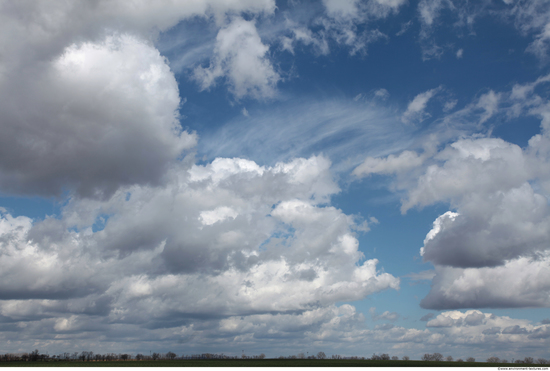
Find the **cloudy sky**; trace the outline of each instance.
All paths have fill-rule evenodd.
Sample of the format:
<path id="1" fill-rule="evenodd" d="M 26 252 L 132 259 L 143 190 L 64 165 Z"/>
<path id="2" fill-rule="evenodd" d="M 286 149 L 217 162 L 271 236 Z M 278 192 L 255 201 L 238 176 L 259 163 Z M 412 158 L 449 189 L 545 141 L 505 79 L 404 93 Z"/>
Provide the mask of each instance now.
<path id="1" fill-rule="evenodd" d="M 438 352 L 455 357 L 550 358 L 550 205 L 550 2 L 542 0 L 335 0 L 55 1 L 3 1 L 0 9 L 0 353 L 38 350 L 52 354 L 77 351 L 146 353 L 156 352 L 289 355 L 301 352 L 367 356 L 381 352 L 418 359 L 424 353 Z"/>

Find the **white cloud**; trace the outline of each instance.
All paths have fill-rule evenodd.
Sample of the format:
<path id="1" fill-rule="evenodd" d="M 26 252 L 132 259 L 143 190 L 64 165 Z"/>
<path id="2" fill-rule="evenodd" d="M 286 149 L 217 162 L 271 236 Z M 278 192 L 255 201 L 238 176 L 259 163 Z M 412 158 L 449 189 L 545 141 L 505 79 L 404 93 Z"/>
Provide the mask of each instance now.
<path id="1" fill-rule="evenodd" d="M 533 258 L 525 257 L 509 260 L 501 266 L 480 268 L 453 268 L 445 266 L 436 266 L 436 275 L 433 280 L 430 292 L 421 302 L 422 307 L 432 309 L 467 308 L 505 308 L 528 307 L 546 307 L 550 305 L 549 297 L 550 293 L 549 276 L 547 267 L 549 263 L 548 253 Z"/>
<path id="2" fill-rule="evenodd" d="M 462 48 L 460 49 L 456 52 L 456 57 L 457 59 L 461 59 L 463 57 L 463 53 L 464 51 Z"/>
<path id="3" fill-rule="evenodd" d="M 358 6 L 359 0 L 323 0 L 323 3 L 326 8 L 327 13 L 332 17 L 353 18 L 358 16 Z"/>
<path id="4" fill-rule="evenodd" d="M 441 11 L 447 8 L 454 9 L 453 3 L 449 0 L 421 0 L 418 4 L 418 15 L 420 20 L 421 28 L 420 34 L 422 53 L 422 60 L 428 60 L 434 58 L 439 58 L 443 53 L 442 47 L 438 46 L 432 35 L 434 29 L 437 25 L 437 19 L 439 18 Z"/>
<path id="5" fill-rule="evenodd" d="M 548 23 L 541 32 L 541 33 L 536 36 L 534 41 L 527 47 L 526 51 L 531 53 L 537 56 L 541 60 L 546 61 L 550 47 L 550 23 Z"/>
<path id="6" fill-rule="evenodd" d="M 433 25 L 435 21 L 439 16 L 440 11 L 446 7 L 444 6 L 448 6 L 452 7 L 452 2 L 444 0 L 421 0 L 418 4 L 418 10 L 420 18 L 422 24 L 429 27 Z"/>
<path id="7" fill-rule="evenodd" d="M 442 89 L 441 86 L 416 95 L 414 99 L 409 103 L 407 109 L 403 114 L 401 119 L 403 123 L 410 123 L 418 121 L 419 122 L 423 121 L 425 118 L 430 116 L 425 110 L 430 99 Z"/>
<path id="8" fill-rule="evenodd" d="M 412 25 L 412 20 L 402 24 L 401 29 L 400 31 L 396 33 L 396 36 L 400 36 L 404 34 L 409 30 L 411 25 Z"/>
<path id="9" fill-rule="evenodd" d="M 404 151 L 398 156 L 390 155 L 385 158 L 381 158 L 367 157 L 364 162 L 353 170 L 352 174 L 359 177 L 363 177 L 372 174 L 390 174 L 408 170 L 412 168 L 420 166 L 423 163 L 425 156 L 419 156 L 416 152 L 410 151 Z"/>
<path id="10" fill-rule="evenodd" d="M 524 256 L 532 256 L 547 249 L 550 241 L 550 211 L 545 197 L 535 193 L 529 184 L 525 183 L 520 187 L 490 195 L 473 195 L 460 202 L 460 214 L 449 212 L 439 217 L 434 223 L 434 228 L 427 236 L 422 249 L 424 259 L 435 264 L 458 267 L 476 267 L 502 265 L 509 260 Z"/>
<path id="11" fill-rule="evenodd" d="M 506 4 L 498 9 L 492 6 L 494 2 L 488 1 L 469 2 L 449 0 L 420 0 L 417 8 L 419 21 L 421 25 L 420 40 L 423 61 L 433 58 L 440 58 L 445 51 L 449 49 L 449 45 L 443 45 L 444 41 L 438 39 L 436 30 L 449 25 L 453 26 L 451 32 L 461 34 L 465 27 L 470 35 L 475 35 L 474 24 L 477 19 L 487 16 L 495 17 L 501 20 L 509 20 L 524 37 L 533 37 L 533 41 L 528 46 L 525 51 L 534 55 L 544 63 L 548 63 L 548 58 L 550 34 L 550 5 L 544 0 L 520 1 L 502 1 Z M 450 16 L 451 21 L 442 22 L 441 18 L 443 14 Z M 457 58 L 462 58 L 463 49 L 459 49 L 456 54 Z"/>
<path id="12" fill-rule="evenodd" d="M 439 59 L 446 51 L 453 50 L 452 45 L 448 37 L 449 32 L 458 36 L 459 40 L 466 33 L 473 37 L 476 33 L 474 27 L 475 21 L 484 16 L 493 16 L 505 18 L 506 10 L 496 11 L 491 6 L 492 2 L 486 1 L 469 2 L 449 0 L 421 0 L 418 4 L 417 10 L 421 28 L 419 36 L 422 55 L 422 59 L 426 61 L 434 58 Z M 459 49 L 456 53 L 456 58 L 461 58 L 463 53 L 463 49 Z M 445 16 L 445 22 L 441 19 Z M 448 28 L 443 32 L 441 29 Z"/>
<path id="13" fill-rule="evenodd" d="M 498 105 L 500 97 L 500 95 L 491 90 L 489 93 L 485 94 L 480 97 L 476 107 L 483 109 L 485 111 L 480 120 L 480 125 L 486 121 L 493 116 L 498 109 Z"/>
<path id="14" fill-rule="evenodd" d="M 211 158 L 218 157 L 242 156 L 256 159 L 260 162 L 270 164 L 275 162 L 316 153 L 323 147 L 323 153 L 333 161 L 335 171 L 349 171 L 364 161 L 365 156 L 382 156 L 401 151 L 410 143 L 410 138 L 413 127 L 403 125 L 393 112 L 362 99 L 355 102 L 351 100 L 314 100 L 297 98 L 285 102 L 281 102 L 279 106 L 254 112 L 254 120 L 248 120 L 240 116 L 227 123 L 224 127 L 212 134 L 204 134 L 199 149 Z"/>
<path id="15" fill-rule="evenodd" d="M 199 217 L 204 225 L 211 225 L 217 222 L 223 221 L 230 217 L 234 219 L 238 216 L 238 212 L 230 207 L 220 206 L 213 210 L 209 211 L 205 211 L 201 212 Z"/>
<path id="16" fill-rule="evenodd" d="M 331 40 L 342 46 L 348 47 L 351 55 L 359 53 L 366 54 L 368 45 L 389 37 L 377 29 L 369 28 L 359 31 L 357 26 L 367 24 L 373 21 L 386 18 L 391 14 L 397 14 L 401 6 L 405 4 L 407 0 L 370 0 L 366 1 L 352 0 L 323 0 L 323 4 L 326 11 L 326 16 L 321 17 L 317 15 L 311 20 L 311 24 L 306 27 L 301 26 L 302 22 L 297 25 L 287 20 L 292 34 L 281 37 L 282 48 L 294 54 L 294 44 L 299 43 L 312 46 L 316 54 L 326 55 L 330 52 L 329 47 L 329 41 Z M 312 29 L 319 29 L 320 25 L 320 30 L 313 33 Z"/>
<path id="17" fill-rule="evenodd" d="M 144 329 L 174 329 L 184 325 L 192 318 L 217 321 L 234 317 L 254 321 L 253 315 L 274 316 L 278 313 L 306 326 L 308 319 L 299 314 L 318 308 L 320 312 L 333 310 L 335 302 L 358 300 L 382 290 L 399 288 L 399 279 L 377 270 L 378 260 L 364 260 L 354 231 L 356 218 L 326 204 L 328 197 L 339 190 L 329 170 L 330 162 L 321 156 L 263 167 L 244 159 L 219 159 L 205 166 L 195 165 L 186 160 L 168 172 L 166 184 L 157 186 L 131 186 L 120 189 L 108 200 L 73 199 L 64 207 L 62 218 L 33 222 L 28 218 L 4 214 L 0 220 L 1 277 L 0 312 L 21 324 L 43 319 L 53 332 L 84 334 L 93 321 L 116 324 L 121 331 L 134 331 L 137 322 Z M 105 214 L 110 215 L 103 229 L 94 232 L 90 226 Z M 342 306 L 336 312 L 340 316 L 358 316 L 352 306 Z M 94 336 L 109 335 L 105 325 L 98 325 Z M 18 303 L 27 308 L 28 314 L 8 308 Z M 284 323 L 274 323 L 270 331 L 282 331 Z M 29 336 L 38 329 L 28 327 L 25 332 Z M 317 322 L 320 327 L 333 326 L 329 323 Z M 319 321 L 331 321 L 330 315 Z M 246 336 L 244 329 L 238 336 Z"/>
<path id="18" fill-rule="evenodd" d="M 442 215 L 437 218 L 433 223 L 433 228 L 429 231 L 424 240 L 424 246 L 420 250 L 420 255 L 424 257 L 425 251 L 425 245 L 435 238 L 447 224 L 452 223 L 456 218 L 460 214 L 450 211 L 448 211 Z"/>
<path id="19" fill-rule="evenodd" d="M 413 281 L 415 281 L 432 280 L 435 276 L 435 271 L 433 270 L 427 270 L 416 273 L 410 273 L 404 276 L 405 277 Z"/>
<path id="20" fill-rule="evenodd" d="M 385 89 L 382 88 L 377 90 L 374 93 L 375 97 L 379 98 L 380 99 L 385 100 L 390 97 L 390 93 Z"/>
<path id="21" fill-rule="evenodd" d="M 287 37 L 283 37 L 283 50 L 287 50 L 292 53 L 294 53 L 294 44 L 298 43 L 302 43 L 305 45 L 313 45 L 314 51 L 320 55 L 325 55 L 329 54 L 330 50 L 327 39 L 322 35 L 315 34 L 310 30 L 304 27 L 294 27 L 292 30 L 292 38 Z"/>
<path id="22" fill-rule="evenodd" d="M 443 108 L 444 112 L 446 112 L 450 111 L 455 107 L 458 102 L 459 101 L 455 99 L 451 99 L 445 103 Z"/>
<path id="23" fill-rule="evenodd" d="M 4 56 L 0 62 L 0 106 L 3 136 L 1 140 L 0 183 L 1 191 L 26 194 L 57 195 L 64 191 L 77 192 L 80 196 L 107 197 L 121 185 L 159 183 L 166 168 L 196 144 L 196 136 L 181 130 L 178 114 L 180 99 L 176 81 L 166 61 L 152 45 L 159 32 L 167 30 L 183 19 L 197 17 L 223 19 L 225 15 L 246 11 L 252 14 L 272 13 L 276 7 L 274 1 L 175 1 L 165 4 L 147 1 L 132 2 L 116 1 L 78 2 L 47 4 L 30 2 L 2 3 L 0 14 L 0 46 Z"/>
<path id="24" fill-rule="evenodd" d="M 421 303 L 426 308 L 436 309 L 500 307 L 548 306 L 548 281 L 542 267 L 547 263 L 550 239 L 550 211 L 547 200 L 550 193 L 550 154 L 548 150 L 550 121 L 548 101 L 537 94 L 537 86 L 548 83 L 548 76 L 541 76 L 535 82 L 514 86 L 510 92 L 488 92 L 464 108 L 443 117 L 440 121 L 446 128 L 472 123 L 478 126 L 492 117 L 513 118 L 524 116 L 535 116 L 541 119 L 541 133 L 532 137 L 525 149 L 501 139 L 478 136 L 456 140 L 437 152 L 433 151 L 417 164 L 406 159 L 419 160 L 420 155 L 403 152 L 402 156 L 383 158 L 370 158 L 355 172 L 364 174 L 395 171 L 397 175 L 391 185 L 393 189 L 406 192 L 401 209 L 404 214 L 412 207 L 421 207 L 448 202 L 450 210 L 437 218 L 432 229 L 427 235 L 420 253 L 425 261 L 434 264 L 436 269 L 430 293 Z M 400 166 L 411 162 L 412 166 Z"/>
<path id="25" fill-rule="evenodd" d="M 136 183 L 159 182 L 166 166 L 196 144 L 196 135 L 181 131 L 177 112 L 180 102 L 176 81 L 165 61 L 156 50 L 140 39 L 127 35 L 108 37 L 100 42 L 75 44 L 67 47 L 61 55 L 53 60 L 48 68 L 32 77 L 16 75 L 0 87 L 0 94 L 5 97 L 2 104 L 3 132 L 1 150 L 5 160 L 0 162 L 0 186 L 6 191 L 37 193 L 47 195 L 60 193 L 63 187 L 76 188 L 79 194 L 86 196 L 109 195 L 121 185 Z"/>
<path id="26" fill-rule="evenodd" d="M 362 20 L 363 22 L 369 18 L 385 18 L 392 12 L 397 12 L 402 5 L 406 4 L 406 0 L 371 0 L 367 1 L 353 0 L 323 0 L 323 3 L 329 16 L 333 18 L 341 20 L 346 19 L 355 19 Z"/>
<path id="27" fill-rule="evenodd" d="M 276 93 L 276 84 L 280 79 L 280 75 L 276 72 L 267 55 L 269 47 L 263 44 L 253 21 L 247 21 L 237 16 L 225 27 L 220 30 L 216 38 L 215 55 L 206 69 L 199 65 L 194 71 L 194 79 L 198 81 L 202 90 L 215 86 L 217 78 L 226 77 L 230 90 L 237 100 L 247 96 L 257 99 L 273 98 Z"/>
<path id="28" fill-rule="evenodd" d="M 386 320 L 386 321 L 395 322 L 400 318 L 400 317 L 399 313 L 386 311 L 380 314 L 376 313 L 376 307 L 372 307 L 368 310 L 371 315 L 373 321 Z"/>
<path id="29" fill-rule="evenodd" d="M 464 139 L 456 142 L 447 147 L 437 155 L 436 159 L 443 161 L 443 165 L 431 165 L 427 167 L 425 174 L 419 178 L 415 187 L 409 190 L 408 198 L 403 202 L 401 210 L 405 212 L 415 206 L 424 206 L 441 201 L 449 201 L 455 203 L 464 196 L 479 193 L 484 194 L 501 190 L 505 191 L 521 186 L 530 176 L 525 157 L 520 147 L 506 142 L 501 139 L 483 138 L 479 139 Z"/>
<path id="30" fill-rule="evenodd" d="M 526 52 L 532 53 L 543 62 L 547 62 L 548 58 L 550 31 L 550 6 L 546 1 L 536 0 L 525 2 L 516 2 L 505 10 L 504 14 L 513 20 L 515 26 L 523 36 L 530 36 L 534 33 L 534 41 L 526 48 Z"/>

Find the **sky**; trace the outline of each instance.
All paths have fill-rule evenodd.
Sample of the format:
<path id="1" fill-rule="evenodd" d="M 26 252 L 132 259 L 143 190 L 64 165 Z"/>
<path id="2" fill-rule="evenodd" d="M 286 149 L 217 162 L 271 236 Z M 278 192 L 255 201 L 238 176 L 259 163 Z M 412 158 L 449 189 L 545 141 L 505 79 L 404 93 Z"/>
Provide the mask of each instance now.
<path id="1" fill-rule="evenodd" d="M 335 0 L 55 1 L 0 0 L 0 353 L 29 352 L 161 353 L 290 356 L 298 353 L 369 357 L 374 353 L 416 359 L 434 351 L 457 358 L 550 358 L 550 81 L 550 2 L 542 0 Z"/>

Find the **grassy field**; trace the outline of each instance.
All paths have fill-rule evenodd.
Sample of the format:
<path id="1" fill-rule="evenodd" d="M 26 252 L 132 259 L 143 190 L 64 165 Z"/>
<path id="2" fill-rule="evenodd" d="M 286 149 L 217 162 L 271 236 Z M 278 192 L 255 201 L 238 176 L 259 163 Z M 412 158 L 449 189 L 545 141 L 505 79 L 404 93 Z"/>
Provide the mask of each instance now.
<path id="1" fill-rule="evenodd" d="M 117 367 L 529 367 L 538 366 L 547 367 L 547 365 L 505 364 L 500 364 L 480 362 L 448 362 L 410 361 L 382 361 L 360 360 L 334 360 L 330 359 L 326 360 L 289 359 L 237 360 L 186 360 L 130 361 L 119 361 L 89 362 L 73 361 L 69 362 L 65 361 L 35 362 L 4 362 L 0 363 L 0 367 Z"/>

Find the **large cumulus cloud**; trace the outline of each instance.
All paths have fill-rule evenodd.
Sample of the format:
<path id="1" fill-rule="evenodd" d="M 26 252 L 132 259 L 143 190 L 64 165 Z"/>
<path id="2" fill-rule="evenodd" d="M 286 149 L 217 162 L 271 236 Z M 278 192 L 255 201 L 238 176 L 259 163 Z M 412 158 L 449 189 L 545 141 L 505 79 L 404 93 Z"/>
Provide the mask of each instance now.
<path id="1" fill-rule="evenodd" d="M 550 260 L 547 252 L 543 255 L 534 258 L 524 257 L 509 260 L 505 264 L 495 267 L 471 268 L 454 268 L 446 266 L 436 266 L 436 275 L 433 280 L 431 291 L 421 302 L 422 307 L 436 309 L 467 308 L 481 308 L 486 307 L 497 308 L 546 307 L 550 305 L 550 274 L 548 268 Z"/>
<path id="2" fill-rule="evenodd" d="M 1 220 L 2 278 L 1 300 L 9 307 L 14 299 L 28 300 L 30 311 L 27 315 L 4 313 L 6 321 L 18 323 L 47 321 L 51 334 L 67 334 L 87 330 L 90 320 L 100 329 L 138 325 L 150 329 L 174 328 L 187 325 L 195 320 L 266 314 L 288 314 L 329 307 L 340 301 L 359 300 L 370 294 L 388 289 L 399 289 L 399 279 L 377 269 L 378 260 L 363 260 L 363 255 L 358 249 L 357 230 L 366 228 L 361 220 L 326 204 L 330 196 L 339 190 L 330 173 L 330 163 L 325 157 L 314 157 L 263 167 L 249 160 L 220 158 L 207 165 L 195 165 L 189 156 L 166 174 L 168 181 L 162 185 L 122 187 L 108 200 L 74 198 L 64 207 L 62 217 L 35 222 L 25 217 L 13 217 L 5 212 Z"/>
<path id="3" fill-rule="evenodd" d="M 436 218 L 419 252 L 425 262 L 435 264 L 436 272 L 429 295 L 421 301 L 421 307 L 437 309 L 462 308 L 548 306 L 550 294 L 547 272 L 550 237 L 550 210 L 548 205 L 549 155 L 547 148 L 549 133 L 547 97 L 538 93 L 538 87 L 548 83 L 548 76 L 542 76 L 532 83 L 516 84 L 510 92 L 489 92 L 460 110 L 442 117 L 440 121 L 445 127 L 462 126 L 466 118 L 481 125 L 493 116 L 503 120 L 526 116 L 535 116 L 541 120 L 541 132 L 531 138 L 524 148 L 501 139 L 480 135 L 456 139 L 437 150 L 435 145 L 421 154 L 410 150 L 384 158 L 369 158 L 353 172 L 360 177 L 374 173 L 396 173 L 393 189 L 403 192 L 401 211 L 406 214 L 411 208 L 419 208 L 446 202 L 452 209 Z M 435 137 L 444 138 L 444 134 L 435 133 Z"/>
<path id="4" fill-rule="evenodd" d="M 274 11 L 274 1 L 223 1 L 171 2 L 163 5 L 146 1 L 131 2 L 107 1 L 45 4 L 29 1 L 0 3 L 0 47 L 2 54 L 0 65 L 0 121 L 3 135 L 0 140 L 0 191 L 21 194 L 59 195 L 65 191 L 76 191 L 79 195 L 89 197 L 108 197 L 121 185 L 159 183 L 166 168 L 196 144 L 196 135 L 182 130 L 179 122 L 178 111 L 181 102 L 176 81 L 166 61 L 152 44 L 159 31 L 169 29 L 183 19 L 194 17 L 214 18 L 221 23 L 226 15 L 247 11 L 253 14 Z"/>
<path id="5" fill-rule="evenodd" d="M 550 241 L 550 211 L 548 207 L 547 194 L 538 182 L 545 182 L 545 174 L 538 170 L 548 159 L 532 156 L 532 146 L 525 150 L 498 139 L 476 139 L 456 142 L 440 154 L 445 161 L 443 166 L 431 165 L 412 191 L 403 206 L 447 200 L 456 208 L 456 212 L 448 212 L 435 219 L 433 228 L 428 234 L 421 250 L 424 260 L 436 264 L 436 273 L 430 294 L 420 304 L 428 308 L 508 307 L 549 306 L 550 288 L 547 284 L 548 248 Z M 543 138 L 547 134 L 543 128 Z"/>
<path id="6" fill-rule="evenodd" d="M 248 95 L 259 98 L 272 96 L 279 77 L 266 56 L 267 51 L 252 22 L 241 18 L 243 11 L 248 17 L 275 11 L 274 1 L 210 1 L 167 3 L 102 1 L 47 4 L 27 1 L 0 3 L 0 126 L 0 193 L 67 195 L 60 216 L 35 220 L 0 209 L 0 324 L 3 340 L 12 341 L 3 351 L 22 351 L 31 346 L 61 351 L 76 345 L 111 351 L 129 347 L 139 338 L 138 352 L 147 340 L 181 342 L 218 325 L 230 332 L 233 317 L 253 322 L 254 316 L 286 318 L 285 322 L 312 323 L 337 330 L 361 319 L 351 306 L 337 307 L 336 302 L 361 299 L 374 292 L 399 288 L 399 279 L 378 269 L 378 260 L 365 260 L 358 247 L 357 233 L 369 229 L 362 219 L 330 206 L 330 197 L 340 191 L 331 174 L 330 161 L 322 156 L 296 158 L 267 168 L 242 158 L 218 158 L 204 165 L 196 164 L 193 153 L 198 139 L 195 134 L 182 130 L 178 113 L 182 102 L 172 70 L 154 44 L 159 33 L 186 19 L 199 16 L 210 20 L 219 31 L 213 63 L 214 79 L 225 75 L 236 98 Z M 282 323 L 274 320 L 265 333 L 285 331 Z M 341 326 L 331 321 L 340 316 L 346 317 Z M 217 341 L 211 332 L 202 343 Z M 231 49 L 241 43 L 237 54 Z"/>
<path id="7" fill-rule="evenodd" d="M 128 35 L 108 37 L 99 43 L 72 44 L 43 72 L 28 79 L 9 79 L 2 87 L 2 125 L 0 186 L 4 191 L 47 195 L 58 194 L 64 187 L 75 188 L 80 195 L 112 194 L 121 184 L 158 182 L 168 163 L 179 157 L 184 150 L 192 148 L 196 142 L 195 136 L 181 130 L 177 112 L 180 102 L 177 84 L 166 62 L 155 49 L 143 41 Z"/>

